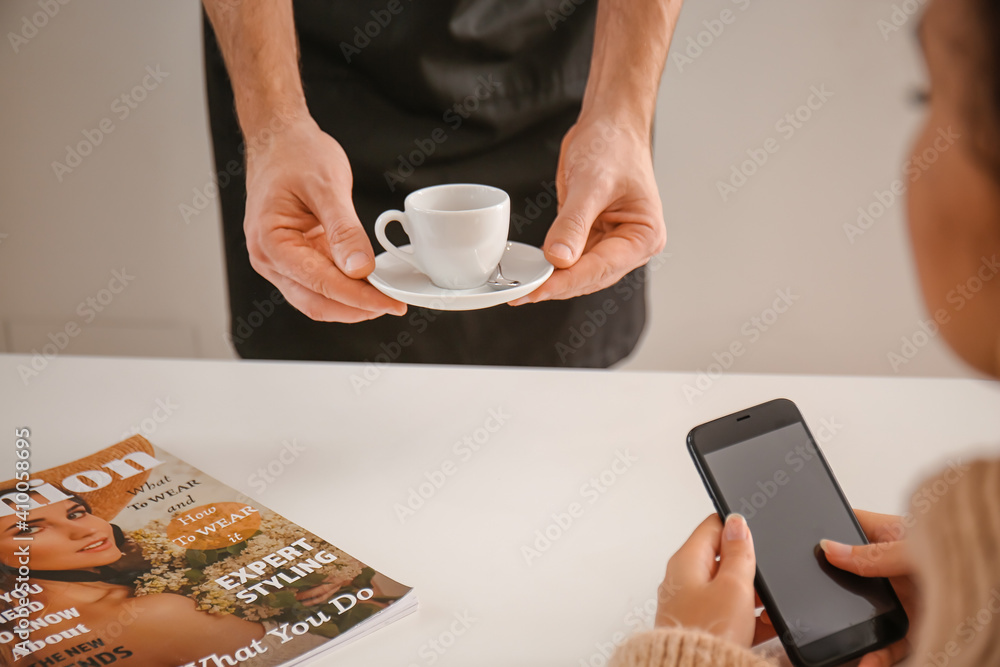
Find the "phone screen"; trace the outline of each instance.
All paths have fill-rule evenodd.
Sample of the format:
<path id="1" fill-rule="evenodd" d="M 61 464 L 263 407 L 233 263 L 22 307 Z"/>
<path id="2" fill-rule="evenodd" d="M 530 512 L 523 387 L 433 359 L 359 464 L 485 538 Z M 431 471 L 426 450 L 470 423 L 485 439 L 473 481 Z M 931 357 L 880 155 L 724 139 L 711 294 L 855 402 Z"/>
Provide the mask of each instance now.
<path id="1" fill-rule="evenodd" d="M 802 646 L 896 609 L 896 599 L 885 581 L 865 578 L 842 571 L 829 565 L 818 545 L 821 539 L 826 538 L 850 544 L 860 544 L 862 536 L 807 431 L 801 423 L 794 423 L 750 439 L 704 454 L 705 462 L 715 480 L 723 501 L 730 511 L 742 514 L 747 520 L 754 541 L 759 572 L 788 629 L 791 643 Z"/>

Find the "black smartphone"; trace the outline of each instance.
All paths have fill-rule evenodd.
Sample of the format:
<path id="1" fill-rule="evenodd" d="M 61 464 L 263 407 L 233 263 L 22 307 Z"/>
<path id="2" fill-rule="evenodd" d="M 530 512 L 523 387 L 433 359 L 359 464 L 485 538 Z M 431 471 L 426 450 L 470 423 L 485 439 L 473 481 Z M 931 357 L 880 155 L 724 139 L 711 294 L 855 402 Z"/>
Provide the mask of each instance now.
<path id="1" fill-rule="evenodd" d="M 757 560 L 755 586 L 791 662 L 798 667 L 826 667 L 838 665 L 904 638 L 909 621 L 887 578 L 865 578 L 832 567 L 818 544 L 823 537 L 850 544 L 868 543 L 853 511 L 794 402 L 781 398 L 697 426 L 689 432 L 686 444 L 722 520 L 732 512 L 745 516 L 753 537 Z"/>

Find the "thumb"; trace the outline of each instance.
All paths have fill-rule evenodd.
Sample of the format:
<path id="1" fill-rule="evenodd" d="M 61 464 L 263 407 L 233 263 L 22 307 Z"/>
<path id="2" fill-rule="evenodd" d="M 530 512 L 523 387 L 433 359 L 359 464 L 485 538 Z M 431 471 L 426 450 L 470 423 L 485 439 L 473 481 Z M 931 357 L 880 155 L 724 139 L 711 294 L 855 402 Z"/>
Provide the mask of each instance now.
<path id="1" fill-rule="evenodd" d="M 331 191 L 311 192 L 310 201 L 305 202 L 319 221 L 325 232 L 334 264 L 348 277 L 358 279 L 366 277 L 374 268 L 374 255 L 369 238 L 356 213 L 349 192 L 345 197 Z"/>
<path id="2" fill-rule="evenodd" d="M 755 554 L 751 535 L 745 519 L 742 515 L 734 513 L 728 516 L 723 530 L 720 551 L 720 562 L 718 574 L 729 576 L 752 586 L 756 567 Z"/>
<path id="3" fill-rule="evenodd" d="M 843 570 L 866 577 L 890 577 L 911 574 L 912 568 L 905 543 L 901 541 L 882 542 L 853 546 L 825 539 L 819 542 L 829 563 Z"/>
<path id="4" fill-rule="evenodd" d="M 605 206 L 590 193 L 577 189 L 569 192 L 566 200 L 560 209 L 546 237 L 544 247 L 546 259 L 558 268 L 567 268 L 573 265 L 583 253 L 593 224 L 599 214 L 603 212 Z"/>

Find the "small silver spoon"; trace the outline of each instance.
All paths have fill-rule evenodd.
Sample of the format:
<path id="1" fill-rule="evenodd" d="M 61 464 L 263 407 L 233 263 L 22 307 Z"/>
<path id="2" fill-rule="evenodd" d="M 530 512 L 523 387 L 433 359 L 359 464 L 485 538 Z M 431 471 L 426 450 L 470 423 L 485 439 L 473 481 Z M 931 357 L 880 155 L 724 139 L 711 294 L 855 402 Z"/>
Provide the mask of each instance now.
<path id="1" fill-rule="evenodd" d="M 520 285 L 520 281 L 507 279 L 502 274 L 499 262 L 486 283 L 495 289 L 505 289 L 515 287 Z"/>

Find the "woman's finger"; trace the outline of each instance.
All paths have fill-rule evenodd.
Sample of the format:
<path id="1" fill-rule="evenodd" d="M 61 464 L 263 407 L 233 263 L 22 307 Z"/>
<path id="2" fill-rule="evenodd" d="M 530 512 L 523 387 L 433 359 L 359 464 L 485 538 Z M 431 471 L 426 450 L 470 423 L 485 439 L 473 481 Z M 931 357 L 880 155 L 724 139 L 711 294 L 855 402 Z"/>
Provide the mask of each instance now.
<path id="1" fill-rule="evenodd" d="M 864 656 L 858 664 L 858 667 L 890 667 L 901 662 L 909 655 L 911 647 L 909 641 L 904 639 L 888 647 Z"/>
<path id="2" fill-rule="evenodd" d="M 847 545 L 842 543 L 824 539 L 819 543 L 829 562 L 840 569 L 867 577 L 892 577 L 912 574 L 913 569 L 905 543 L 900 541 L 894 542 L 882 542 L 865 545 Z"/>
<path id="3" fill-rule="evenodd" d="M 757 618 L 755 624 L 755 628 L 753 640 L 753 646 L 757 645 L 770 640 L 777 636 L 777 632 L 769 622 L 765 622 L 763 616 Z"/>
<path id="4" fill-rule="evenodd" d="M 854 513 L 868 540 L 872 542 L 881 542 L 896 541 L 902 538 L 904 531 L 904 525 L 901 517 L 895 515 L 883 514 L 855 509 Z"/>
<path id="5" fill-rule="evenodd" d="M 711 580 L 716 558 L 718 554 L 722 531 L 722 523 L 718 516 L 714 514 L 705 519 L 693 532 L 688 539 L 669 560 L 664 584 L 669 588 L 695 583 L 704 584 Z"/>

